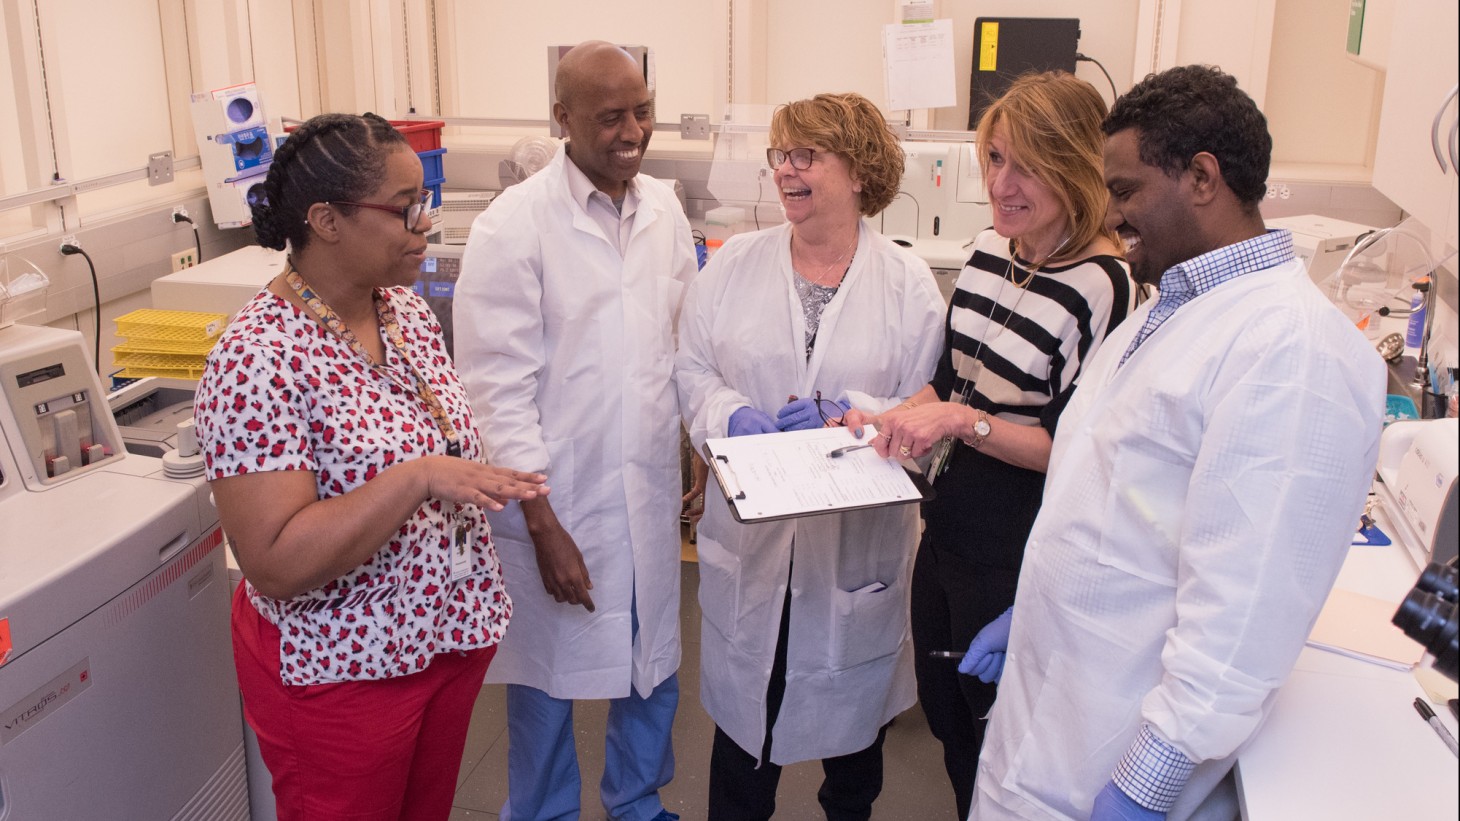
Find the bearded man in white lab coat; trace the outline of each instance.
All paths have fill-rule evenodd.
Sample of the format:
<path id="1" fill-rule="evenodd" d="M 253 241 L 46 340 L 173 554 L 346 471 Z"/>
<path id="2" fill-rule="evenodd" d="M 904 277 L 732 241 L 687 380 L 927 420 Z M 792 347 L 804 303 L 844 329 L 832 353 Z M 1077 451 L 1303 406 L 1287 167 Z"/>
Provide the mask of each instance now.
<path id="1" fill-rule="evenodd" d="M 678 700 L 680 503 L 678 406 L 672 382 L 673 332 L 684 286 L 696 270 L 690 227 L 670 187 L 638 172 L 653 126 L 653 100 L 636 59 L 611 43 L 587 42 L 572 49 L 558 64 L 554 113 L 570 140 L 544 170 L 503 192 L 473 224 L 454 301 L 456 365 L 473 398 L 489 463 L 531 466 L 547 474 L 552 498 L 489 515 L 514 613 L 486 681 L 508 683 L 508 797 L 500 816 L 505 820 L 578 817 L 580 786 L 572 724 L 572 699 L 611 699 L 601 799 L 611 818 L 627 821 L 672 820 L 657 792 L 673 775 L 671 728 Z"/>
<path id="2" fill-rule="evenodd" d="M 1265 191 L 1271 143 L 1264 117 L 1234 79 L 1213 68 L 1189 66 L 1149 76 L 1115 104 L 1106 122 L 1105 177 L 1111 196 L 1106 223 L 1121 234 L 1134 277 L 1162 292 L 1112 333 L 1085 370 L 1055 438 L 1044 502 L 1026 548 L 1015 606 L 974 640 L 972 668 L 996 671 L 1006 641 L 1003 673 L 978 771 L 972 819 L 1207 817 L 1230 792 L 1217 788 L 1246 742 L 1258 731 L 1277 689 L 1289 674 L 1346 555 L 1376 461 L 1386 381 L 1378 354 L 1311 283 L 1286 231 L 1267 232 L 1257 206 Z M 1235 802 L 1217 817 L 1235 817 Z"/>

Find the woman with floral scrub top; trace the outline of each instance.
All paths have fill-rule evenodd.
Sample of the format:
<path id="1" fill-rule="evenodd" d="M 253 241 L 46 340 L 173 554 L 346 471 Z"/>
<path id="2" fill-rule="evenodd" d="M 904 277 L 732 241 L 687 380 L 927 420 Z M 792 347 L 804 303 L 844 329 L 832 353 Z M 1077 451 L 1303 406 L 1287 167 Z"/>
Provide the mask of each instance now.
<path id="1" fill-rule="evenodd" d="M 542 476 L 485 466 L 470 408 L 429 307 L 413 292 L 430 226 L 421 164 L 402 135 L 377 115 L 327 114 L 304 123 L 278 150 L 266 180 L 267 203 L 253 206 L 253 224 L 261 246 L 289 251 L 287 268 L 243 308 L 212 351 L 196 397 L 195 414 L 213 495 L 245 579 L 233 598 L 232 633 L 244 712 L 271 775 L 280 819 L 447 819 L 472 706 L 511 611 L 483 510 L 549 493 Z"/>

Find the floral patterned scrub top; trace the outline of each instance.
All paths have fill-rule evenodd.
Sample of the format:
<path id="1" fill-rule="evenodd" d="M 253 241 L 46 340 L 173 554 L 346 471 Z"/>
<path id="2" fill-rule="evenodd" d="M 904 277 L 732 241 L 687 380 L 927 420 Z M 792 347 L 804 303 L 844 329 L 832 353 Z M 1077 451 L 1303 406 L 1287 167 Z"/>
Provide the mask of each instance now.
<path id="1" fill-rule="evenodd" d="M 310 315 L 267 290 L 257 295 L 227 328 L 210 355 L 195 400 L 196 427 L 210 479 L 273 470 L 313 471 L 320 499 L 343 495 L 397 462 L 446 452 L 446 440 L 416 390 L 411 368 L 387 340 L 385 369 L 373 368 Z M 265 597 L 249 584 L 245 592 L 260 614 L 280 629 L 281 679 L 288 685 L 391 678 L 423 670 L 437 653 L 487 647 L 500 641 L 512 612 L 486 519 L 480 508 L 428 500 L 367 562 L 319 588 L 284 601 Z M 468 399 L 447 355 L 437 320 L 423 301 L 408 288 L 381 290 L 398 317 L 411 362 L 425 377 L 459 431 L 462 458 L 484 458 Z M 475 547 L 471 575 L 452 583 L 449 544 L 458 522 L 470 529 L 469 542 Z"/>

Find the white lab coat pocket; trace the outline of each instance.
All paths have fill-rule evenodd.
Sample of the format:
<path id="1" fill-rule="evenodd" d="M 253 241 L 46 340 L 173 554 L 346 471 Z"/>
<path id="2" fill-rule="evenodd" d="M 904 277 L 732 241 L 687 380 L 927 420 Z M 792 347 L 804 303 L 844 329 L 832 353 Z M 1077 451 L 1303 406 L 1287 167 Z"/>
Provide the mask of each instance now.
<path id="1" fill-rule="evenodd" d="M 832 589 L 832 606 L 834 610 L 833 630 L 830 649 L 832 669 L 846 669 L 896 653 L 908 632 L 909 618 L 906 584 L 896 584 L 892 588 L 881 582 L 874 582 L 852 591 Z"/>
<path id="2" fill-rule="evenodd" d="M 658 327 L 662 328 L 668 340 L 663 354 L 668 358 L 668 365 L 672 368 L 673 353 L 678 347 L 678 330 L 679 318 L 686 288 L 685 283 L 672 277 L 656 276 L 657 303 L 660 307 L 660 316 L 655 318 Z"/>
<path id="3" fill-rule="evenodd" d="M 658 302 L 665 316 L 672 320 L 677 318 L 682 302 L 685 289 L 685 283 L 673 277 L 665 276 L 657 276 L 656 283 Z"/>
<path id="4" fill-rule="evenodd" d="M 1099 563 L 1169 589 L 1176 586 L 1177 555 L 1185 511 L 1191 471 L 1189 466 L 1175 464 L 1139 450 L 1127 449 L 1116 452 L 1114 469 L 1106 493 L 1104 524 L 1100 529 Z"/>
<path id="5" fill-rule="evenodd" d="M 717 541 L 706 536 L 701 529 L 696 547 L 700 577 L 699 588 L 699 600 L 705 621 L 719 631 L 727 641 L 734 637 L 739 613 L 741 563 L 739 557 L 727 550 Z"/>
<path id="6" fill-rule="evenodd" d="M 1096 792 L 1104 786 L 1116 761 L 1135 735 L 1128 730 L 1139 719 L 1140 700 L 1109 697 L 1061 656 L 1054 656 L 1032 704 L 1031 722 L 1005 774 L 1002 786 L 1058 817 L 1088 817 Z M 1078 692 L 1067 692 L 1064 687 L 1077 688 Z"/>

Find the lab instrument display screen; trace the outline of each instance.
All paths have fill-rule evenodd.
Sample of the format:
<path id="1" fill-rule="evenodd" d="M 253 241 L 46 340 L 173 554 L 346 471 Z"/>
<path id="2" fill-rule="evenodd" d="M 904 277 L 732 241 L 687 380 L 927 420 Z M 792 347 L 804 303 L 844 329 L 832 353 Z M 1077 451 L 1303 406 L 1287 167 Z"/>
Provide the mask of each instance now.
<path id="1" fill-rule="evenodd" d="M 464 246 L 433 245 L 428 245 L 426 257 L 413 290 L 425 300 L 436 316 L 442 329 L 448 352 L 454 357 L 452 307 L 455 288 L 461 271 L 461 258 Z"/>

